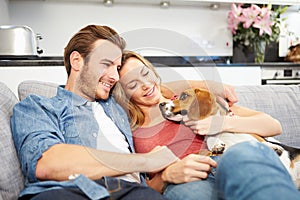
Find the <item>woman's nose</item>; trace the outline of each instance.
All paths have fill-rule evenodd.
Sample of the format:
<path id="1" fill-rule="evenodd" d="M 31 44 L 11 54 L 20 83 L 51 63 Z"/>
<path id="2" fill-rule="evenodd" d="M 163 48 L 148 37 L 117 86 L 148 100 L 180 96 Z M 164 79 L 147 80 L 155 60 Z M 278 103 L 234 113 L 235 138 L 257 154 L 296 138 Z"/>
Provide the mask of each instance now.
<path id="1" fill-rule="evenodd" d="M 147 88 L 152 87 L 152 85 L 149 81 L 143 81 L 143 82 L 142 88 L 145 89 L 149 89 Z"/>

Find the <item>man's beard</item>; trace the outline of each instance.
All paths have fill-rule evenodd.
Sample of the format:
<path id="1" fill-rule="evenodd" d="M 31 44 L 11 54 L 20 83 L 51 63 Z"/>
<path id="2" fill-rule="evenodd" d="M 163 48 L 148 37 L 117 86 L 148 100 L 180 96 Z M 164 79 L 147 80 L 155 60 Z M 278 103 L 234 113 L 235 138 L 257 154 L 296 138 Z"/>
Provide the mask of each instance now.
<path id="1" fill-rule="evenodd" d="M 97 80 L 97 79 L 94 74 L 91 74 L 89 70 L 87 65 L 86 64 L 83 68 L 83 71 L 80 73 L 78 78 L 76 82 L 76 86 L 75 86 L 77 89 L 79 91 L 84 95 L 92 99 L 96 99 L 96 92 L 99 81 L 91 81 L 93 80 Z"/>

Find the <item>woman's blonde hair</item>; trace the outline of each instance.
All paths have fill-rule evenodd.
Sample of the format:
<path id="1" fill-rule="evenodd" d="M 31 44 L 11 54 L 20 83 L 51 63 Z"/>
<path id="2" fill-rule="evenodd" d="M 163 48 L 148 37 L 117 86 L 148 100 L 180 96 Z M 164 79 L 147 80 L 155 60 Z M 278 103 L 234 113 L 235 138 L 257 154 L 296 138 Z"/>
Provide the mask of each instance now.
<path id="1" fill-rule="evenodd" d="M 113 89 L 113 94 L 118 103 L 122 106 L 125 111 L 126 111 L 130 121 L 131 129 L 133 130 L 143 125 L 145 118 L 145 116 L 141 109 L 134 103 L 133 103 L 131 99 L 127 96 L 125 91 L 119 82 L 115 85 L 114 91 Z M 161 80 L 153 65 L 145 58 L 139 54 L 132 51 L 123 51 L 122 60 L 122 66 L 120 70 L 122 72 L 122 68 L 126 62 L 129 58 L 135 58 L 139 60 L 148 68 L 153 72 L 159 81 L 159 84 Z"/>

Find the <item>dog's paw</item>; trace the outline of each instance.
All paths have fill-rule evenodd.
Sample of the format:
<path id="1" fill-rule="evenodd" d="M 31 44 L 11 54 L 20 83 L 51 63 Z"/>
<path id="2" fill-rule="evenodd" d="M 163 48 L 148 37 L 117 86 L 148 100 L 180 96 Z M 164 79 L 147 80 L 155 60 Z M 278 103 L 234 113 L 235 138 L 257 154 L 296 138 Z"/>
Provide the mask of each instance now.
<path id="1" fill-rule="evenodd" d="M 280 146 L 272 143 L 267 142 L 263 142 L 268 146 L 270 147 L 278 154 L 276 155 L 281 156 L 284 150 L 283 147 Z"/>
<path id="2" fill-rule="evenodd" d="M 225 143 L 224 143 L 221 141 L 220 141 L 214 145 L 212 149 L 212 153 L 217 154 L 222 154 L 225 150 L 225 145 L 226 147 Z"/>
<path id="3" fill-rule="evenodd" d="M 224 142 L 217 137 L 209 136 L 206 137 L 206 142 L 209 150 L 214 153 L 217 154 L 222 154 L 225 150 L 226 146 Z"/>

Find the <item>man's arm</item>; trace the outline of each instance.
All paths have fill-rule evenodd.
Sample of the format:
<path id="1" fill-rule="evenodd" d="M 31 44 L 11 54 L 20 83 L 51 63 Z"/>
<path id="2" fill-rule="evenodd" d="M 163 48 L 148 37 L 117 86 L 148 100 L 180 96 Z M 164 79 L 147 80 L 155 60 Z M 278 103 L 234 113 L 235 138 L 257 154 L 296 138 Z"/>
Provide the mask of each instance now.
<path id="1" fill-rule="evenodd" d="M 83 174 L 91 179 L 95 180 L 105 176 L 117 176 L 135 172 L 156 172 L 161 170 L 172 163 L 177 161 L 177 157 L 166 147 L 161 147 L 156 149 L 149 153 L 143 154 L 127 154 L 108 152 L 94 149 L 78 145 L 62 144 L 58 144 L 53 146 L 43 153 L 41 158 L 38 160 L 36 170 L 36 177 L 41 180 L 59 180 L 57 181 L 67 180 L 70 175 L 77 174 Z"/>
<path id="2" fill-rule="evenodd" d="M 23 172 L 30 182 L 35 182 L 39 180 L 67 180 L 70 175 L 77 174 L 82 174 L 87 176 L 92 179 L 97 179 L 103 176 L 117 176 L 123 174 L 135 172 L 146 172 L 157 171 L 162 169 L 177 159 L 171 151 L 165 147 L 157 149 L 150 153 L 144 154 L 135 154 L 115 153 L 102 151 L 85 147 L 81 145 L 74 145 L 79 143 L 77 132 L 70 127 L 67 129 L 68 124 L 63 122 L 58 115 L 66 115 L 59 112 L 52 111 L 53 107 L 49 104 L 48 100 L 35 96 L 30 96 L 15 106 L 11 120 L 12 133 L 16 148 Z M 74 133 L 69 135 L 64 131 L 74 131 Z M 90 131 L 87 126 L 86 131 Z M 71 144 L 66 144 L 69 140 Z"/>

